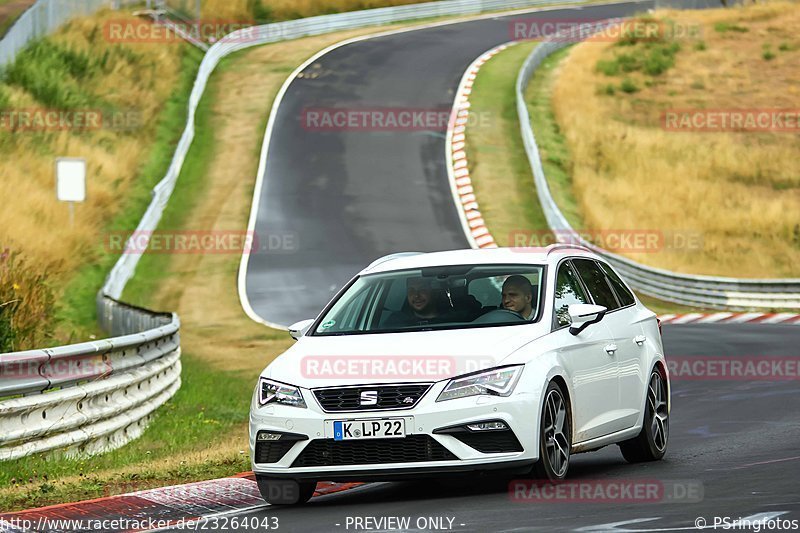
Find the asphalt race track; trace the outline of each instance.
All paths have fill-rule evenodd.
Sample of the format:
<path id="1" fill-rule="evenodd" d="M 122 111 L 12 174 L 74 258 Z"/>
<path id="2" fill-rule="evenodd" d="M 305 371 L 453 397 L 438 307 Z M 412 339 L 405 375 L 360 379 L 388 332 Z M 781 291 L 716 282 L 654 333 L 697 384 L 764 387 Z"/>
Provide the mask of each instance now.
<path id="1" fill-rule="evenodd" d="M 450 111 L 458 83 L 471 62 L 486 51 L 513 38 L 509 17 L 499 17 L 385 36 L 349 44 L 327 53 L 292 81 L 276 113 L 255 225 L 260 248 L 250 255 L 246 275 L 246 295 L 254 311 L 265 321 L 286 326 L 302 319 L 315 317 L 336 291 L 365 266 L 380 256 L 400 251 L 432 251 L 469 248 L 455 206 L 445 165 L 445 128 L 432 131 L 322 131 L 303 119 L 304 111 L 326 109 L 403 108 Z M 537 18 L 592 20 L 628 15 L 649 9 L 654 2 L 632 2 L 613 5 L 536 12 Z M 517 19 L 533 15 L 515 15 Z"/>
<path id="2" fill-rule="evenodd" d="M 660 462 L 633 465 L 625 463 L 616 445 L 595 452 L 572 456 L 569 481 L 599 480 L 638 484 L 655 482 L 666 488 L 656 499 L 637 500 L 626 503 L 525 500 L 512 502 L 508 487 L 514 476 L 462 478 L 439 482 L 375 483 L 337 494 L 313 498 L 304 508 L 269 507 L 237 518 L 278 516 L 281 531 L 313 532 L 334 531 L 367 531 L 356 527 L 355 518 L 410 517 L 413 531 L 417 520 L 443 516 L 447 530 L 459 532 L 520 531 L 609 531 L 616 522 L 620 531 L 674 531 L 694 529 L 695 520 L 703 516 L 711 526 L 715 516 L 735 519 L 749 517 L 800 520 L 800 390 L 797 380 L 755 380 L 679 379 L 673 375 L 670 441 L 666 457 Z M 732 326 L 677 325 L 664 328 L 665 350 L 669 358 L 703 360 L 711 356 L 793 358 L 795 366 L 800 356 L 800 328 L 793 326 L 746 325 Z M 680 490 L 669 491 L 667 487 L 686 487 L 696 497 L 684 499 Z M 370 530 L 391 530 L 373 526 Z"/>
<path id="3" fill-rule="evenodd" d="M 276 116 L 257 217 L 257 234 L 292 235 L 297 249 L 262 250 L 251 256 L 246 274 L 247 297 L 257 314 L 267 321 L 284 325 L 316 315 L 330 296 L 358 270 L 379 256 L 402 250 L 433 251 L 468 247 L 453 201 L 445 167 L 444 131 L 408 132 L 312 131 L 300 118 L 310 108 L 404 107 L 449 110 L 456 86 L 468 65 L 481 53 L 510 39 L 508 21 L 502 17 L 405 33 L 357 42 L 327 53 L 291 83 Z M 281 531 L 340 531 L 393 530 L 391 522 L 375 522 L 383 517 L 410 517 L 411 529 L 466 531 L 607 531 L 671 531 L 695 529 L 696 519 L 703 518 L 710 527 L 715 517 L 800 520 L 800 391 L 797 380 L 689 379 L 673 376 L 670 443 L 667 457 L 659 463 L 627 465 L 616 446 L 573 457 L 569 479 L 643 483 L 656 480 L 664 489 L 655 500 L 605 503 L 537 500 L 511 501 L 508 476 L 461 478 L 457 480 L 370 484 L 347 492 L 318 497 L 302 508 L 266 507 L 244 516 L 278 516 Z M 679 360 L 706 360 L 711 357 L 778 358 L 800 359 L 800 327 L 776 325 L 673 325 L 663 328 L 667 357 Z M 537 17 L 584 19 L 620 16 L 652 7 L 651 1 L 541 12 Z M 443 519 L 442 525 L 419 522 L 429 517 Z M 367 529 L 356 517 L 372 519 Z M 681 488 L 693 493 L 682 499 Z"/>

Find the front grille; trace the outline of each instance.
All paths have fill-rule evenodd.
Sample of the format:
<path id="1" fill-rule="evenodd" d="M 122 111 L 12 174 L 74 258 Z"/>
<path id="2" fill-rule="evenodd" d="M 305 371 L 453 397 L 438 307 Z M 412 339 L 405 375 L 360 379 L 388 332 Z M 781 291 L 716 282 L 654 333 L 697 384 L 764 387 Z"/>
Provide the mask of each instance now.
<path id="1" fill-rule="evenodd" d="M 255 449 L 255 463 L 275 463 L 281 460 L 283 457 L 297 441 L 267 441 L 265 442 L 257 442 Z"/>
<path id="2" fill-rule="evenodd" d="M 483 453 L 521 452 L 523 449 L 519 441 L 511 430 L 503 431 L 465 432 L 453 433 L 449 434 L 465 444 Z"/>
<path id="3" fill-rule="evenodd" d="M 293 462 L 292 467 L 358 465 L 457 460 L 457 457 L 428 435 L 409 435 L 404 438 L 354 440 L 336 441 L 332 439 L 320 439 L 312 440 L 309 444 Z"/>
<path id="4" fill-rule="evenodd" d="M 325 412 L 403 409 L 413 408 L 432 385 L 431 383 L 420 384 L 383 385 L 314 389 L 313 393 Z M 377 403 L 362 405 L 362 392 L 372 392 L 367 397 L 372 397 L 377 393 Z"/>

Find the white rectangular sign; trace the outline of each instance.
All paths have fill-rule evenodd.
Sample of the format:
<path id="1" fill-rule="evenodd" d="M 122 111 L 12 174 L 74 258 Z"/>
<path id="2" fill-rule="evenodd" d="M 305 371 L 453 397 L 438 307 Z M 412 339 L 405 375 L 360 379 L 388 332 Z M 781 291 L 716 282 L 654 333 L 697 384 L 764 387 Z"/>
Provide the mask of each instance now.
<path id="1" fill-rule="evenodd" d="M 68 202 L 81 202 L 85 201 L 86 193 L 86 163 L 84 159 L 66 158 L 59 158 L 56 162 L 57 186 L 57 196 L 58 200 Z"/>

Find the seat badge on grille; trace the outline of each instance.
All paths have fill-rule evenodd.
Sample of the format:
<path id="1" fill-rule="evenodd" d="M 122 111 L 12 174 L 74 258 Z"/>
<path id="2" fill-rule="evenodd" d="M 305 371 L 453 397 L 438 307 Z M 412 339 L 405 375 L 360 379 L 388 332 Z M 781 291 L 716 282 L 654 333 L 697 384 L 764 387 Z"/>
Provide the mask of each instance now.
<path id="1" fill-rule="evenodd" d="M 414 403 L 414 399 L 411 397 L 405 397 L 402 401 L 403 404 L 412 404 Z"/>
<path id="2" fill-rule="evenodd" d="M 360 405 L 364 406 L 367 405 L 377 405 L 378 401 L 378 390 L 368 390 L 360 392 Z"/>

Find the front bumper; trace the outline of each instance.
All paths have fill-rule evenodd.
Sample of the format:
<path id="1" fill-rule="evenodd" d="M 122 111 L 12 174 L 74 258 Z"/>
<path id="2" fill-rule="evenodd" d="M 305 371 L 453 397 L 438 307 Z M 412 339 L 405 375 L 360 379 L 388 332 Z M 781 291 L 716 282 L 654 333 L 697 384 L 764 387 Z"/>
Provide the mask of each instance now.
<path id="1" fill-rule="evenodd" d="M 413 409 L 325 413 L 309 389 L 301 389 L 308 408 L 299 408 L 275 404 L 259 407 L 254 397 L 250 415 L 250 448 L 253 471 L 261 477 L 280 479 L 307 479 L 337 481 L 385 480 L 401 479 L 406 476 L 437 476 L 452 473 L 502 469 L 526 470 L 538 460 L 538 426 L 539 398 L 537 394 L 517 392 L 507 397 L 479 396 L 441 402 L 435 401 L 448 382 L 435 383 Z M 416 435 L 431 439 L 447 451 L 448 460 L 432 460 L 405 462 L 365 462 L 358 464 L 338 464 L 307 466 L 292 466 L 313 441 L 321 439 L 333 439 L 333 421 L 364 419 L 369 418 L 405 418 L 407 436 Z M 451 434 L 441 434 L 434 431 L 450 427 L 490 420 L 504 421 L 519 442 L 519 451 L 492 453 L 481 452 Z M 259 431 L 286 433 L 307 437 L 307 440 L 295 440 L 279 460 L 267 463 L 256 461 L 256 438 Z"/>

